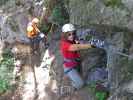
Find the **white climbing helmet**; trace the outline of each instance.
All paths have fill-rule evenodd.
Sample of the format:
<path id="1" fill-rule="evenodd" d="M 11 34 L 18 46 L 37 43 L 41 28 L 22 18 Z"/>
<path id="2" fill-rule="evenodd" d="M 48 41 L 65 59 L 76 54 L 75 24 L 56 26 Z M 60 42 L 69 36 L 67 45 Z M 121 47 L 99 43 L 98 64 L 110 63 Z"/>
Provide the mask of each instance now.
<path id="1" fill-rule="evenodd" d="M 76 29 L 73 24 L 69 23 L 64 25 L 63 24 L 62 31 L 63 32 L 69 32 L 77 30 Z"/>

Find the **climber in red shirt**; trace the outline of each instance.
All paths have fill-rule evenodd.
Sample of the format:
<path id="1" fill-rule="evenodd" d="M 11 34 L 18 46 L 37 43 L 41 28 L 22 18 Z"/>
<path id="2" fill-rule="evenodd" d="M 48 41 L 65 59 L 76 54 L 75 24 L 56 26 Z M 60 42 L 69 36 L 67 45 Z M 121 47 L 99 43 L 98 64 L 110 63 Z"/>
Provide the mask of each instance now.
<path id="1" fill-rule="evenodd" d="M 80 55 L 78 51 L 80 50 L 92 48 L 93 46 L 89 44 L 79 44 L 77 40 L 76 39 L 76 30 L 73 24 L 67 23 L 69 24 L 65 24 L 62 28 L 62 33 L 60 46 L 60 50 L 63 57 L 63 64 L 65 76 L 66 75 L 72 80 L 72 84 L 76 89 L 77 87 L 77 89 L 82 87 L 84 84 L 84 82 L 80 75 L 81 71 L 80 60 Z"/>

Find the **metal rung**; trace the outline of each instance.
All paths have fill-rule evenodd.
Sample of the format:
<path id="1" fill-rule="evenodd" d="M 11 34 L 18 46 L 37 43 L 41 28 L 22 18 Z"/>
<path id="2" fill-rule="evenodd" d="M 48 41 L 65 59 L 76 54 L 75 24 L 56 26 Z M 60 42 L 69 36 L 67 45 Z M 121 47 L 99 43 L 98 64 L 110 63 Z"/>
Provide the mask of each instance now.
<path id="1" fill-rule="evenodd" d="M 120 52 L 116 51 L 118 52 L 115 52 L 116 54 L 121 55 L 127 57 L 131 59 L 133 59 L 133 56 L 128 55 L 124 53 Z"/>

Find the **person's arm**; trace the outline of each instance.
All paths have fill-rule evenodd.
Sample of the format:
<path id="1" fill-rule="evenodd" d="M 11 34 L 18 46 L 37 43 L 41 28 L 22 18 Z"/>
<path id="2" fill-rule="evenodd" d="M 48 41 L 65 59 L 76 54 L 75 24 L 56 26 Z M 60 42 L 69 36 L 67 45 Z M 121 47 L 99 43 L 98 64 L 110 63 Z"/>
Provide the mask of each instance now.
<path id="1" fill-rule="evenodd" d="M 38 33 L 40 33 L 40 31 L 36 26 L 35 28 Z"/>
<path id="2" fill-rule="evenodd" d="M 69 47 L 69 51 L 75 51 L 87 49 L 91 48 L 93 47 L 89 44 L 73 44 Z"/>
<path id="3" fill-rule="evenodd" d="M 33 26 L 38 33 L 40 33 L 40 31 L 38 27 L 36 27 L 38 26 L 33 24 Z"/>

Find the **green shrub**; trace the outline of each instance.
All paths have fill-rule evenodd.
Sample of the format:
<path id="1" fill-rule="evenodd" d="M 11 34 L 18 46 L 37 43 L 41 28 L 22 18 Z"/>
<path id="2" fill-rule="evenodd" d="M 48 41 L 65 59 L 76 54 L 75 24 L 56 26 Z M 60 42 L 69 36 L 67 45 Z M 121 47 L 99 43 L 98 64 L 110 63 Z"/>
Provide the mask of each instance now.
<path id="1" fill-rule="evenodd" d="M 13 60 L 13 56 L 10 50 L 6 49 L 5 51 L 4 49 L 4 52 L 2 56 L 3 56 L 3 58 L 1 62 L 0 63 L 0 94 L 7 91 L 7 90 L 11 88 L 10 82 L 12 79 L 13 75 L 12 75 L 14 64 Z"/>
<path id="2" fill-rule="evenodd" d="M 6 92 L 6 90 L 8 90 L 10 88 L 8 80 L 2 79 L 0 79 L 0 93 Z"/>
<path id="3" fill-rule="evenodd" d="M 53 22 L 59 25 L 63 25 L 63 24 L 68 22 L 68 15 L 63 7 L 59 6 L 56 6 L 53 10 L 51 15 L 52 19 Z"/>
<path id="4" fill-rule="evenodd" d="M 108 6 L 113 7 L 120 7 L 122 4 L 121 0 L 104 0 L 104 4 L 108 7 Z"/>
<path id="5" fill-rule="evenodd" d="M 89 92 L 90 91 L 94 96 L 95 100 L 107 100 L 107 99 L 109 95 L 109 91 L 105 90 L 103 86 L 103 88 L 99 88 L 98 90 L 97 86 L 98 87 L 96 82 L 92 82 L 92 83 L 88 85 L 90 86 L 87 86 Z"/>

